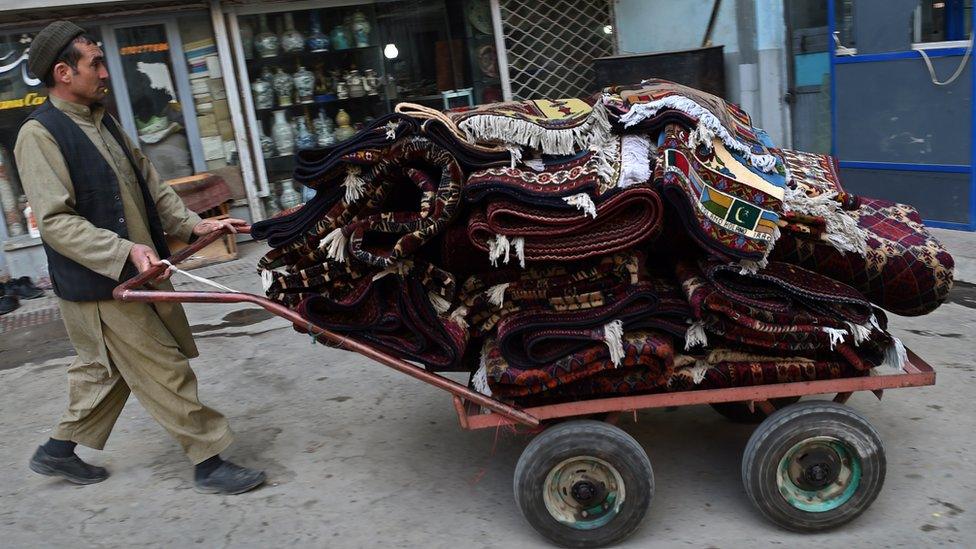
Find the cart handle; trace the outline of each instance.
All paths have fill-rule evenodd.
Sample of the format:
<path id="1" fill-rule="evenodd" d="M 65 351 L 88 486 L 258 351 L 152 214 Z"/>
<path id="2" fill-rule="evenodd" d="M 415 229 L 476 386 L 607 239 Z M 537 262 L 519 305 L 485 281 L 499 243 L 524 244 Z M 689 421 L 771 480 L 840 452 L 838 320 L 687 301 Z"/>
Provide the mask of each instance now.
<path id="1" fill-rule="evenodd" d="M 410 376 L 444 390 L 456 396 L 489 409 L 515 422 L 534 427 L 539 425 L 539 419 L 500 401 L 472 390 L 466 386 L 352 339 L 324 329 L 311 323 L 293 310 L 262 296 L 242 292 L 238 293 L 206 291 L 170 291 L 137 289 L 159 276 L 168 266 L 161 263 L 118 285 L 113 291 L 113 298 L 125 302 L 245 303 L 251 303 L 292 322 L 295 326 L 307 331 L 316 339 L 320 338 L 339 348 L 353 351 Z M 230 229 L 224 228 L 203 236 L 171 256 L 168 262 L 177 265 L 204 247 L 230 233 Z M 237 226 L 237 233 L 250 233 L 251 226 Z"/>

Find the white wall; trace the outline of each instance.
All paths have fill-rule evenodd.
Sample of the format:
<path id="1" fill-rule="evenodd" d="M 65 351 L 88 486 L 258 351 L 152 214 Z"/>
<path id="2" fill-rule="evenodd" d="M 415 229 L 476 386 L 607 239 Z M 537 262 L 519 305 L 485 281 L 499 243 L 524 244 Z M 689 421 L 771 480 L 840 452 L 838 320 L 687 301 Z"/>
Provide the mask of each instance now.
<path id="1" fill-rule="evenodd" d="M 621 53 L 647 53 L 695 48 L 700 47 L 710 16 L 714 0 L 616 0 L 617 29 L 619 33 Z M 734 0 L 723 0 L 711 37 L 712 45 L 724 45 L 726 54 L 738 52 L 736 29 L 736 13 Z"/>

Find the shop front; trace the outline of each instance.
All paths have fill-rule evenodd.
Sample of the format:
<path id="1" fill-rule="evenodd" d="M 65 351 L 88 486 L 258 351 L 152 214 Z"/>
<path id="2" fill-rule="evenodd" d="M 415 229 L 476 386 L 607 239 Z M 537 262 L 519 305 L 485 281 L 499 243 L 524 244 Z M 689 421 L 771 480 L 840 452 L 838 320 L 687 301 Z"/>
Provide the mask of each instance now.
<path id="1" fill-rule="evenodd" d="M 502 97 L 490 8 L 487 0 L 398 0 L 370 2 L 223 3 L 241 87 L 243 107 L 255 162 L 257 185 L 268 215 L 301 202 L 301 189 L 291 181 L 295 151 L 332 145 L 348 138 L 370 120 L 391 112 L 398 102 L 412 102 L 443 109 L 500 101 Z"/>
<path id="2" fill-rule="evenodd" d="M 12 152 L 18 129 L 30 112 L 46 100 L 46 89 L 25 71 L 31 36 L 56 17 L 73 19 L 102 43 L 111 76 L 111 91 L 105 105 L 149 157 L 164 180 L 176 185 L 211 173 L 225 183 L 230 214 L 255 221 L 301 202 L 303 190 L 290 181 L 296 150 L 336 144 L 376 117 L 391 112 L 397 102 L 412 102 L 443 109 L 503 100 L 489 0 L 312 1 L 263 3 L 240 0 L 116 2 L 112 10 L 75 5 L 0 12 L 0 203 L 4 212 L 0 234 L 0 277 L 25 275 L 36 279 L 46 277 L 46 260 L 38 237 L 29 233 L 25 199 Z"/>

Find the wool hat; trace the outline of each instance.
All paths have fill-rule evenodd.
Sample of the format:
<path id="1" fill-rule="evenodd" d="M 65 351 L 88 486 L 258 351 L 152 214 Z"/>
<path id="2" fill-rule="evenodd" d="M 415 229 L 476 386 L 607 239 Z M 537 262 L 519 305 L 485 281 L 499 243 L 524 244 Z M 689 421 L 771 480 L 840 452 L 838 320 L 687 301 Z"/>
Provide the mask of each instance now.
<path id="1" fill-rule="evenodd" d="M 78 36 L 85 33 L 85 29 L 69 21 L 59 20 L 48 25 L 36 35 L 30 45 L 28 59 L 28 71 L 36 78 L 43 79 L 52 68 L 61 51 Z"/>

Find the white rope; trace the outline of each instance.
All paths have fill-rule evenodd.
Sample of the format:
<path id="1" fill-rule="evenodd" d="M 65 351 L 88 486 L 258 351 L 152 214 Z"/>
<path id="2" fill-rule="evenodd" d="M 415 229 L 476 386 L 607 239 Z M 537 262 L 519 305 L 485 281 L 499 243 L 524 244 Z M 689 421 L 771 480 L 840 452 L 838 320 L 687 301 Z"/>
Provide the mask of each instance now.
<path id="1" fill-rule="evenodd" d="M 196 281 L 216 288 L 227 292 L 236 293 L 241 293 L 240 291 L 223 285 L 200 276 L 192 274 L 186 271 L 180 269 L 165 259 L 160 262 L 168 266 L 168 270 L 172 272 L 182 274 Z"/>
<path id="2" fill-rule="evenodd" d="M 973 32 L 971 32 L 966 51 L 957 69 L 948 80 L 940 82 L 935 74 L 934 68 L 930 59 L 924 49 L 917 50 L 923 59 L 927 67 L 932 83 L 938 86 L 944 86 L 952 83 L 959 77 L 968 64 L 968 60 L 972 51 L 974 38 Z"/>

